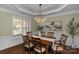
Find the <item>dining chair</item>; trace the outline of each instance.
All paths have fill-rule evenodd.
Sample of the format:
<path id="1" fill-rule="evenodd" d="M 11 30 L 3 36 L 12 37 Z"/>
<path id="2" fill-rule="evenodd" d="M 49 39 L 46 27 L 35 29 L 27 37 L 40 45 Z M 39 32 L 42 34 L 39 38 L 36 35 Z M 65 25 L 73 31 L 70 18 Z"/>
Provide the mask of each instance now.
<path id="1" fill-rule="evenodd" d="M 31 41 L 32 38 L 28 36 L 23 36 L 23 43 L 24 41 L 23 45 L 26 52 L 26 49 L 30 54 L 31 50 L 33 50 L 33 46 L 34 46 Z"/>
<path id="2" fill-rule="evenodd" d="M 26 35 L 30 37 L 32 36 L 32 32 L 26 32 Z"/>
<path id="3" fill-rule="evenodd" d="M 47 38 L 57 39 L 54 37 L 54 32 L 47 32 Z M 48 48 L 49 52 L 52 50 L 52 42 L 49 42 Z"/>
<path id="4" fill-rule="evenodd" d="M 42 37 L 46 37 L 46 32 L 44 31 L 42 31 L 41 34 Z"/>
<path id="5" fill-rule="evenodd" d="M 54 52 L 58 52 L 63 53 L 63 52 L 65 48 L 66 41 L 68 37 L 67 35 L 63 34 L 62 33 L 60 40 L 55 42 L 53 47 L 52 48 Z"/>
<path id="6" fill-rule="evenodd" d="M 50 38 L 54 38 L 54 32 L 47 32 L 47 37 Z"/>
<path id="7" fill-rule="evenodd" d="M 41 54 L 46 52 L 46 48 L 42 46 L 41 41 L 41 39 L 39 38 L 33 38 L 35 39 L 37 44 L 34 46 L 34 49 L 35 53 Z"/>

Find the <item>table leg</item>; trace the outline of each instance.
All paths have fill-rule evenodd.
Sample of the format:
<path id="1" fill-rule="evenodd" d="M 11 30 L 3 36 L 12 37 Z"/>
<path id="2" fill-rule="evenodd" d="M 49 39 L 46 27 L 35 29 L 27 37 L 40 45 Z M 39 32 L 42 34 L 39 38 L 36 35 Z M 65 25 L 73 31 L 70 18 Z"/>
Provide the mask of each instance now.
<path id="1" fill-rule="evenodd" d="M 48 53 L 48 45 L 46 49 L 47 49 L 46 51 L 46 55 Z"/>

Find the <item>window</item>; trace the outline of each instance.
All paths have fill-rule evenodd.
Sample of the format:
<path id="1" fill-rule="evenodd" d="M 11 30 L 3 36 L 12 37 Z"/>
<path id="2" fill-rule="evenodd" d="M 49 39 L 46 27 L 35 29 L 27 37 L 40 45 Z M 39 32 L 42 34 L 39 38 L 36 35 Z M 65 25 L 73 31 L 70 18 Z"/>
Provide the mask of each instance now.
<path id="1" fill-rule="evenodd" d="M 31 31 L 31 21 L 29 20 L 25 20 L 14 18 L 13 19 L 13 33 L 14 35 L 19 34 L 26 34 L 26 32 Z"/>

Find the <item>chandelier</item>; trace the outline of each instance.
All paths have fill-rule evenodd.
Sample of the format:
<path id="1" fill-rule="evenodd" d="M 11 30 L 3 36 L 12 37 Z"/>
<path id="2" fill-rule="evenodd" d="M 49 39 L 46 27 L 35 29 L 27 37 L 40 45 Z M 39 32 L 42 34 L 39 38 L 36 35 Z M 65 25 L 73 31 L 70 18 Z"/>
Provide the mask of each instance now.
<path id="1" fill-rule="evenodd" d="M 36 23 L 41 24 L 39 25 L 43 25 L 45 21 L 44 15 L 42 15 L 42 10 L 41 12 L 42 6 L 42 4 L 39 4 L 39 16 L 38 14 L 35 18 Z"/>

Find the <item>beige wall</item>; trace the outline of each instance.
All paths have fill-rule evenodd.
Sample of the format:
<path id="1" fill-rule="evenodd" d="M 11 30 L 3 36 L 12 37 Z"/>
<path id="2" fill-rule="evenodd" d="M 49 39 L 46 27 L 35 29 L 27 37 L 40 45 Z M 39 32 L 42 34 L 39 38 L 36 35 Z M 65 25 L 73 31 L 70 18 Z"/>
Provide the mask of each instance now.
<path id="1" fill-rule="evenodd" d="M 37 31 L 37 27 L 38 25 L 34 19 L 32 21 L 32 31 L 35 32 Z"/>
<path id="2" fill-rule="evenodd" d="M 65 15 L 61 16 L 57 16 L 49 17 L 46 19 L 46 22 L 57 21 L 62 21 L 62 33 L 68 34 L 67 33 L 67 25 L 71 20 L 74 16 L 75 20 L 75 22 L 79 22 L 79 13 L 75 13 L 73 14 Z"/>
<path id="3" fill-rule="evenodd" d="M 0 36 L 8 35 L 12 35 L 12 20 L 13 16 L 17 18 L 20 18 L 25 20 L 29 18 L 25 17 L 23 17 L 15 15 L 10 14 L 5 12 L 1 12 L 0 10 Z M 62 33 L 67 33 L 66 29 L 67 31 L 67 25 L 72 18 L 74 17 L 77 23 L 78 21 L 79 23 L 79 13 L 75 13 L 73 14 L 66 15 L 60 16 L 56 16 L 48 17 L 46 20 L 46 22 L 57 21 L 62 21 Z M 32 21 L 32 31 L 35 31 L 33 32 L 37 31 L 37 27 L 38 25 L 33 19 Z"/>
<path id="4" fill-rule="evenodd" d="M 27 18 L 28 20 L 28 18 L 15 15 L 7 13 L 8 12 L 4 12 L 0 11 L 0 36 L 12 35 L 12 21 L 13 17 L 14 17 L 26 20 Z"/>
<path id="5" fill-rule="evenodd" d="M 13 34 L 12 33 L 11 29 L 13 28 L 11 28 L 12 26 L 11 22 L 12 24 L 11 15 L 7 14 L 9 13 L 0 12 L 0 36 L 7 35 Z"/>
<path id="6" fill-rule="evenodd" d="M 45 22 L 58 21 L 62 21 L 62 29 L 61 33 L 63 33 L 67 34 L 67 25 L 72 18 L 74 17 L 76 22 L 79 22 L 79 13 L 71 13 L 73 14 L 69 14 L 60 16 L 55 16 L 47 17 L 46 21 Z M 33 25 L 34 27 L 33 31 L 35 29 L 36 31 L 37 25 L 36 24 Z M 35 22 L 34 21 L 34 23 L 35 23 Z"/>

